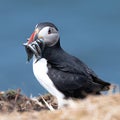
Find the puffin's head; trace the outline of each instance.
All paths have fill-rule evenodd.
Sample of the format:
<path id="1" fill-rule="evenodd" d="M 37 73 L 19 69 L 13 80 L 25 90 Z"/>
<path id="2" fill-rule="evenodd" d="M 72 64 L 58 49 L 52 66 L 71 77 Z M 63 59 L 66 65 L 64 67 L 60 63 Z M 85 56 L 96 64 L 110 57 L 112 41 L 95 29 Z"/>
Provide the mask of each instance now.
<path id="1" fill-rule="evenodd" d="M 59 33 L 57 27 L 53 24 L 49 22 L 43 22 L 45 23 L 41 23 L 37 24 L 34 31 L 30 37 L 28 41 L 28 45 L 29 44 L 34 41 L 42 39 L 44 41 L 45 45 L 49 46 L 53 46 L 58 42 L 59 38 Z"/>
<path id="2" fill-rule="evenodd" d="M 48 22 L 45 22 L 37 24 L 34 31 L 28 39 L 27 43 L 24 44 L 28 55 L 28 62 L 32 57 L 34 53 L 35 55 L 35 56 L 39 58 L 40 56 L 41 49 L 42 45 L 40 44 L 44 44 L 44 46 L 52 47 L 53 46 L 59 41 L 59 33 L 57 27 L 52 23 Z"/>

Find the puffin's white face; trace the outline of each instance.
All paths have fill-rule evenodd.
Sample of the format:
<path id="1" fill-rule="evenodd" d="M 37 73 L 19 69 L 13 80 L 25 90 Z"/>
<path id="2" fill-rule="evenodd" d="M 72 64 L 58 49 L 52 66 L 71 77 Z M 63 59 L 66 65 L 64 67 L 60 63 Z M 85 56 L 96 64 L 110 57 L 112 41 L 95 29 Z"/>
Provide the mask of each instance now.
<path id="1" fill-rule="evenodd" d="M 44 41 L 46 45 L 50 46 L 54 46 L 58 41 L 59 39 L 59 35 L 58 31 L 53 27 L 47 26 L 45 27 L 40 30 L 38 29 L 40 28 L 36 28 L 35 31 L 37 35 L 38 40 L 39 39 L 43 39 L 43 41 Z"/>

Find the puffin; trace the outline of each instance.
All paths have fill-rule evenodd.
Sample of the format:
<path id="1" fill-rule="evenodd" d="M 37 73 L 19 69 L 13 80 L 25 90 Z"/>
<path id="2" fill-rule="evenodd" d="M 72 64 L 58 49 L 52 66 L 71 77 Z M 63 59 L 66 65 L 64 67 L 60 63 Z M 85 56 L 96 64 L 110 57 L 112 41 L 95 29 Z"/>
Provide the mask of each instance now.
<path id="1" fill-rule="evenodd" d="M 28 58 L 28 62 L 29 61 L 33 58 L 33 72 L 36 78 L 41 85 L 51 94 L 57 98 L 58 104 L 58 108 L 59 108 L 63 107 L 65 103 L 64 100 L 71 98 L 81 99 L 85 98 L 89 95 L 101 95 L 102 90 L 103 91 L 107 91 L 110 89 L 111 83 L 105 81 L 99 78 L 92 69 L 91 69 L 82 61 L 76 57 L 71 55 L 64 50 L 61 46 L 60 41 L 60 36 L 58 28 L 52 23 L 50 22 L 43 22 L 36 25 L 34 31 L 28 39 L 26 43 L 24 43 L 24 44 Z"/>

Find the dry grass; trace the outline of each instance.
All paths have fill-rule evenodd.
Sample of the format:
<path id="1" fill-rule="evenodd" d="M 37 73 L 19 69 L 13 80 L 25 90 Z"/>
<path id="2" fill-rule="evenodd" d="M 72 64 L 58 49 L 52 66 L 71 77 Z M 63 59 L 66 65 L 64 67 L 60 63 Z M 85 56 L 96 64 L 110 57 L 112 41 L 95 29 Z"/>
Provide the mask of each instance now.
<path id="1" fill-rule="evenodd" d="M 17 112 L 15 109 L 14 112 L 8 113 L 4 112 L 0 113 L 0 120 L 120 120 L 120 94 L 113 94 L 111 95 L 101 96 L 93 97 L 95 96 L 90 96 L 86 99 L 83 100 L 71 101 L 69 106 L 59 110 L 52 111 L 46 110 L 42 110 L 38 112 L 38 111 L 31 110 L 26 112 Z"/>

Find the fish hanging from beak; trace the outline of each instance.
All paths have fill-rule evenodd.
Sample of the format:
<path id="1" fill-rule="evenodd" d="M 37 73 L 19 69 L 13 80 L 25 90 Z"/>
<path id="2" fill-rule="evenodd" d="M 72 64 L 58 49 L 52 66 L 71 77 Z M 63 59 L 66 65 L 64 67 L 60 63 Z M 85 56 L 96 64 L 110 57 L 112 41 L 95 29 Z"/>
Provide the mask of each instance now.
<path id="1" fill-rule="evenodd" d="M 36 62 L 42 57 L 42 52 L 43 50 L 45 45 L 43 40 L 42 39 L 38 40 L 37 38 L 37 40 L 30 43 L 27 42 L 22 44 L 26 47 L 25 48 L 27 55 L 27 61 L 29 62 L 33 56 L 34 54 L 37 59 Z"/>

